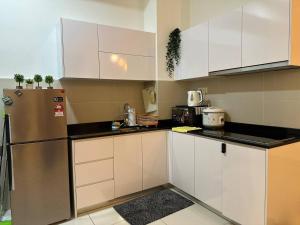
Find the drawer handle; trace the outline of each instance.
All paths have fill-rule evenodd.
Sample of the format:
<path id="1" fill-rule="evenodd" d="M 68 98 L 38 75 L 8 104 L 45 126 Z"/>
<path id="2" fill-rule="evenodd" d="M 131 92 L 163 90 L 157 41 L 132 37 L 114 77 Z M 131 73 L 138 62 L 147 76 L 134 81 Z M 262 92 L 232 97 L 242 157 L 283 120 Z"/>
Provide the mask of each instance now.
<path id="1" fill-rule="evenodd" d="M 221 146 L 222 150 L 221 150 L 223 154 L 226 154 L 226 144 L 224 143 L 222 143 L 222 148 Z"/>

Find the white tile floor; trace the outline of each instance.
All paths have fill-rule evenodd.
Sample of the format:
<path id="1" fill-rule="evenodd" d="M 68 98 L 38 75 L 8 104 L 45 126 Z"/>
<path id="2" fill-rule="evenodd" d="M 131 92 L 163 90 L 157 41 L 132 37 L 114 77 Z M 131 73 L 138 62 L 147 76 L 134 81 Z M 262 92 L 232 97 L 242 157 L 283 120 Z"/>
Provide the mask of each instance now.
<path id="1" fill-rule="evenodd" d="M 194 205 L 163 218 L 150 224 L 151 225 L 183 225 L 181 224 L 188 225 L 229 225 L 231 224 L 227 221 L 208 210 L 198 204 L 194 204 Z M 90 214 L 90 215 L 77 218 L 77 219 L 61 224 L 62 225 L 129 225 L 113 208 L 109 208 L 98 212 Z"/>

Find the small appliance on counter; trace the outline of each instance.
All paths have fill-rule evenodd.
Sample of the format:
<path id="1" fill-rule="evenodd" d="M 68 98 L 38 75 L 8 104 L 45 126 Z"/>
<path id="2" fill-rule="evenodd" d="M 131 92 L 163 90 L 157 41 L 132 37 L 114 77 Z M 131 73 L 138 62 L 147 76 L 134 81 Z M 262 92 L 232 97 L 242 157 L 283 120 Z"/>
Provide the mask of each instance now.
<path id="1" fill-rule="evenodd" d="M 201 106 L 204 100 L 204 98 L 203 94 L 201 90 L 197 90 L 199 91 L 188 91 L 188 96 L 187 103 L 189 107 L 194 107 Z"/>
<path id="2" fill-rule="evenodd" d="M 202 111 L 208 106 L 199 106 L 195 107 L 183 106 L 177 106 L 172 108 L 172 124 L 175 126 L 202 126 Z"/>
<path id="3" fill-rule="evenodd" d="M 223 128 L 225 123 L 225 111 L 222 109 L 214 107 L 210 107 L 203 109 L 203 125 L 204 127 L 214 129 Z"/>
<path id="4" fill-rule="evenodd" d="M 127 126 L 131 127 L 133 126 L 137 126 L 136 119 L 136 113 L 135 108 L 134 108 L 127 103 L 124 106 L 124 121 L 126 125 Z"/>

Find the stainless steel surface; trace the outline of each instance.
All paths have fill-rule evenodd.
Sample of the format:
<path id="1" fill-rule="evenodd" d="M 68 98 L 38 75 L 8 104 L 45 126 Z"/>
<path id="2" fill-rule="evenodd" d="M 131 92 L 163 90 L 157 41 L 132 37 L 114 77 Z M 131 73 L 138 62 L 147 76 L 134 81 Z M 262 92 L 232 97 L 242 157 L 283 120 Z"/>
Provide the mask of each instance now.
<path id="1" fill-rule="evenodd" d="M 4 89 L 3 93 L 5 97 L 10 97 L 14 104 L 5 106 L 5 113 L 10 116 L 11 143 L 20 143 L 61 138 L 67 137 L 66 117 L 65 107 L 66 109 L 64 91 L 62 90 L 19 90 L 23 93 L 20 96 L 15 93 L 15 90 L 9 89 Z M 62 105 L 64 112 L 64 116 L 59 116 L 59 114 L 55 114 L 55 107 L 58 105 Z M 55 98 L 63 99 L 63 102 L 55 102 Z"/>
<path id="2" fill-rule="evenodd" d="M 258 65 L 254 66 L 237 68 L 233 69 L 224 70 L 220 71 L 211 72 L 208 74 L 212 76 L 231 75 L 235 75 L 247 73 L 261 72 L 266 71 L 273 71 L 287 69 L 292 69 L 299 68 L 299 67 L 291 65 L 290 65 L 288 61 L 282 61 L 284 62 L 279 62 L 267 64 Z"/>
<path id="3" fill-rule="evenodd" d="M 13 149 L 12 147 L 10 152 L 11 162 L 11 166 L 10 164 L 11 168 L 11 190 L 14 191 L 15 189 L 15 183 L 14 170 L 14 166 L 13 153 Z"/>
<path id="4" fill-rule="evenodd" d="M 13 145 L 12 147 L 15 182 L 15 189 L 11 194 L 11 200 L 13 225 L 46 225 L 70 218 L 70 203 L 68 165 L 68 155 L 67 140 L 60 140 L 56 141 L 51 141 L 25 144 Z"/>

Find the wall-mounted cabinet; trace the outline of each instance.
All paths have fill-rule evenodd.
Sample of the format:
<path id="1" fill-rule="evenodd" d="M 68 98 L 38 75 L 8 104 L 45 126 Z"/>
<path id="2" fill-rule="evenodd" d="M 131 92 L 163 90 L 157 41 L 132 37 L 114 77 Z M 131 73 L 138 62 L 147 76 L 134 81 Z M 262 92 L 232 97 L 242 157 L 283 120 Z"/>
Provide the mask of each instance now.
<path id="1" fill-rule="evenodd" d="M 156 80 L 156 37 L 155 33 L 146 32 L 115 27 L 94 24 L 66 19 L 61 19 L 59 38 L 59 47 L 61 55 L 59 64 L 62 69 L 61 74 L 61 78 L 80 78 L 103 79 L 134 80 Z"/>
<path id="2" fill-rule="evenodd" d="M 238 68 L 242 67 L 242 45 L 241 41 L 242 37 L 242 8 L 237 9 L 223 15 L 210 20 L 209 23 L 209 72 Z"/>
<path id="3" fill-rule="evenodd" d="M 204 77 L 210 75 L 220 75 L 244 73 L 267 70 L 292 68 L 300 66 L 300 2 L 295 0 L 254 0 L 248 2 L 244 6 L 209 20 L 209 26 L 205 28 L 206 23 L 203 23 L 182 32 L 181 62 L 176 71 L 175 80 L 179 80 Z M 207 36 L 205 32 L 209 33 Z"/>
<path id="4" fill-rule="evenodd" d="M 176 69 L 175 76 L 175 80 L 182 80 L 195 78 L 204 77 L 208 76 L 208 66 L 209 68 L 208 59 L 208 24 L 207 22 L 188 29 L 182 32 L 181 37 L 182 40 L 181 45 L 181 60 L 179 65 Z"/>
<path id="5" fill-rule="evenodd" d="M 245 67 L 256 65 L 278 62 L 289 60 L 290 22 L 290 0 L 254 0 L 243 6 L 243 24 L 242 47 L 242 66 Z"/>
<path id="6" fill-rule="evenodd" d="M 136 30 L 132 30 L 116 27 L 106 26 L 102 25 L 98 25 L 99 47 L 99 51 L 104 52 L 119 54 L 125 54 L 139 56 L 150 56 L 155 57 L 156 52 L 155 47 L 156 42 L 154 33 L 145 32 Z"/>
<path id="7" fill-rule="evenodd" d="M 144 81 L 151 80 L 155 80 L 155 58 L 146 56 L 137 56 L 125 54 L 99 52 L 100 66 L 100 79 L 123 80 L 146 80 Z"/>
<path id="8" fill-rule="evenodd" d="M 97 24 L 88 23 L 66 19 L 61 19 L 59 38 L 59 43 L 60 55 L 59 62 L 60 60 L 61 74 L 62 78 L 84 78 L 99 79 L 99 70 L 98 47 Z"/>

